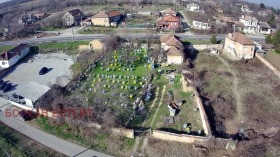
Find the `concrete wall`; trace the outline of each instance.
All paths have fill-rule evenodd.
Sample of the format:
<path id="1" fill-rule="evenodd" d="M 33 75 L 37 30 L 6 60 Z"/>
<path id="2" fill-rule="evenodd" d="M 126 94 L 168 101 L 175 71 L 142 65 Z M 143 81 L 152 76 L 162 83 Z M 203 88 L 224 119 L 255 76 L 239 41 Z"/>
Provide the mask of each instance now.
<path id="1" fill-rule="evenodd" d="M 193 48 L 199 50 L 203 50 L 208 48 L 212 48 L 221 49 L 223 48 L 223 44 L 208 44 L 204 45 L 192 45 Z"/>
<path id="2" fill-rule="evenodd" d="M 151 137 L 152 137 L 163 140 L 173 141 L 187 143 L 193 143 L 196 141 L 204 141 L 212 137 L 212 134 L 209 122 L 203 105 L 201 100 L 199 96 L 199 94 L 195 88 L 192 88 L 195 96 L 194 97 L 194 101 L 199 109 L 200 114 L 203 128 L 204 132 L 207 135 L 204 137 L 200 136 L 196 136 L 184 134 L 178 134 L 162 131 L 157 130 L 153 130 L 151 133 Z M 189 83 L 185 83 L 181 85 L 183 86 L 188 84 Z M 189 88 L 188 86 L 184 88 Z"/>
<path id="3" fill-rule="evenodd" d="M 256 57 L 268 67 L 280 78 L 280 71 L 275 67 L 267 60 L 265 58 L 258 54 L 256 54 Z"/>
<path id="4" fill-rule="evenodd" d="M 168 132 L 156 130 L 153 130 L 151 134 L 151 137 L 163 140 L 172 141 L 187 143 L 194 143 L 196 141 L 203 141 L 207 139 L 206 137 L 202 137 L 189 135 L 183 134 L 176 134 Z"/>

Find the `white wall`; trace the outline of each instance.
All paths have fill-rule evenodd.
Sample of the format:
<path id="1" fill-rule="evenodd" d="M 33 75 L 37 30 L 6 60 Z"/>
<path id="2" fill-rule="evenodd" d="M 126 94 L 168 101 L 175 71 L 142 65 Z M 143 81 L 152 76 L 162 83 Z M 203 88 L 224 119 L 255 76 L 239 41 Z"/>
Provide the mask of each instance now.
<path id="1" fill-rule="evenodd" d="M 178 65 L 183 63 L 183 57 L 181 56 L 167 56 L 167 63 L 170 64 L 177 64 Z"/>
<path id="2" fill-rule="evenodd" d="M 17 55 L 12 58 L 11 58 L 7 61 L 1 61 L 0 66 L 4 68 L 6 68 L 10 67 L 14 65 L 21 59 L 27 55 L 29 53 L 30 49 L 28 46 L 27 48 L 26 48 L 22 50 L 21 51 L 20 55 Z M 1 63 L 5 62 L 6 64 L 4 65 Z"/>
<path id="3" fill-rule="evenodd" d="M 195 29 L 209 29 L 210 28 L 208 24 L 208 23 L 201 22 L 197 21 L 193 21 L 194 30 Z"/>

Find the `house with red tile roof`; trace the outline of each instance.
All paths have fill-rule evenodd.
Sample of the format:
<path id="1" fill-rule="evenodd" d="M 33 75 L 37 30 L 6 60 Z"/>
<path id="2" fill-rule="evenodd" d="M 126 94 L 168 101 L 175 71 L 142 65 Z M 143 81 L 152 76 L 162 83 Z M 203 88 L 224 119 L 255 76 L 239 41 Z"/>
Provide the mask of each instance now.
<path id="1" fill-rule="evenodd" d="M 237 32 L 233 33 L 229 33 L 225 39 L 224 51 L 230 54 L 238 59 L 250 59 L 254 57 L 255 49 L 255 43 L 245 35 L 241 33 Z"/>
<path id="2" fill-rule="evenodd" d="M 121 18 L 121 13 L 117 11 L 101 11 L 99 12 L 93 16 L 91 20 L 93 25 L 104 26 L 117 26 L 117 25 Z"/>
<path id="3" fill-rule="evenodd" d="M 0 55 L 0 67 L 3 68 L 8 68 L 14 65 L 21 59 L 27 55 L 30 51 L 30 46 L 25 44 L 21 44 L 12 49 L 4 52 Z"/>
<path id="4" fill-rule="evenodd" d="M 165 16 L 159 19 L 156 24 L 157 30 L 169 31 L 171 30 L 175 31 L 179 29 L 181 26 L 181 21 L 179 17 L 172 15 L 168 15 L 166 16 Z"/>

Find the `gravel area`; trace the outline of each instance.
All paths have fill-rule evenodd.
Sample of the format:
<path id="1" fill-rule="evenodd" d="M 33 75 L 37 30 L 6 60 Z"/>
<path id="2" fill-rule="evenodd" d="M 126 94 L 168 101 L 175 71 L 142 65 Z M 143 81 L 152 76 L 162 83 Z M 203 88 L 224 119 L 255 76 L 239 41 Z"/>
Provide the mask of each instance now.
<path id="1" fill-rule="evenodd" d="M 57 83 L 63 86 L 67 85 L 67 83 L 69 83 L 72 78 L 72 73 L 70 69 L 70 66 L 75 63 L 72 59 L 72 57 L 67 55 L 63 53 L 53 53 L 49 54 L 39 54 L 35 55 L 31 58 L 25 60 L 20 63 L 15 67 L 11 71 L 10 73 L 3 78 L 3 80 L 13 84 L 13 88 L 7 93 L 11 94 L 17 92 L 17 89 L 19 89 L 24 85 L 30 82 L 35 82 L 41 85 L 50 87 L 54 84 Z M 39 72 L 42 67 L 46 67 L 50 70 L 45 74 L 43 75 L 39 75 Z"/>

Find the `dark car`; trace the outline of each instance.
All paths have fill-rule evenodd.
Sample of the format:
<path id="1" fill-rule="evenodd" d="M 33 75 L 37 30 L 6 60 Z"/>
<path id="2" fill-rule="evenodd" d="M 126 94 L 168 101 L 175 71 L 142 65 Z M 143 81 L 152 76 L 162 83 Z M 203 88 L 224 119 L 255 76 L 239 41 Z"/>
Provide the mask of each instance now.
<path id="1" fill-rule="evenodd" d="M 21 110 L 19 113 L 20 117 L 25 121 L 30 120 L 30 115 L 29 117 L 28 111 L 24 110 Z"/>
<path id="2" fill-rule="evenodd" d="M 47 73 L 48 72 L 48 68 L 47 67 L 43 67 L 39 72 L 39 75 L 43 75 Z"/>
<path id="3" fill-rule="evenodd" d="M 4 87 L 8 84 L 5 82 L 3 82 L 0 86 L 1 91 L 3 88 L 4 90 Z"/>
<path id="4" fill-rule="evenodd" d="M 24 110 L 24 109 L 20 111 L 19 114 L 21 118 L 25 121 L 30 120 L 37 117 L 38 115 L 38 113 L 30 110 Z"/>
<path id="5" fill-rule="evenodd" d="M 15 92 L 13 95 L 14 98 L 19 99 L 23 99 L 23 97 L 19 95 L 18 96 Z"/>
<path id="6" fill-rule="evenodd" d="M 10 83 L 6 85 L 3 90 L 4 92 L 5 93 L 9 91 L 12 87 L 12 84 Z"/>

